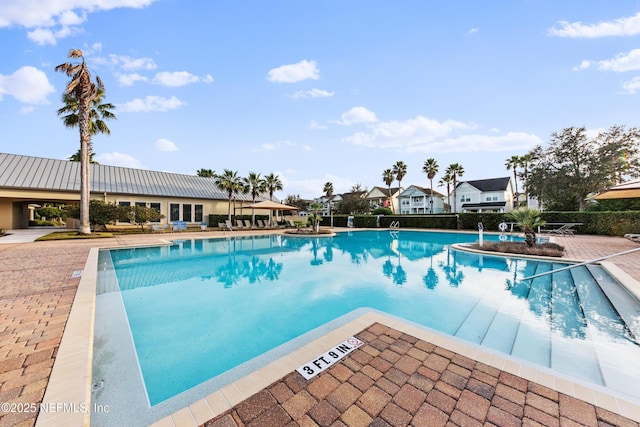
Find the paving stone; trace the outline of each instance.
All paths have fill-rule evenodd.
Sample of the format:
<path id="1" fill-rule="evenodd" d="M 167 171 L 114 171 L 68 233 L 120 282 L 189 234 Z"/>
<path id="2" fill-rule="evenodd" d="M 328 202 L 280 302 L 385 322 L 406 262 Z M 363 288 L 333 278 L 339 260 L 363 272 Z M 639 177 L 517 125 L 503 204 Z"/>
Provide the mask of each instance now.
<path id="1" fill-rule="evenodd" d="M 393 402 L 413 415 L 425 400 L 427 396 L 425 393 L 412 386 L 406 383 L 397 393 L 393 398 Z"/>
<path id="2" fill-rule="evenodd" d="M 446 369 L 450 362 L 450 360 L 438 354 L 432 353 L 427 358 L 423 363 L 429 368 L 442 374 Z"/>
<path id="3" fill-rule="evenodd" d="M 323 400 L 317 404 L 309 410 L 309 416 L 320 426 L 329 426 L 336 420 L 340 417 L 341 412 L 334 407 L 327 401 Z"/>
<path id="4" fill-rule="evenodd" d="M 426 393 L 430 392 L 435 386 L 435 382 L 416 372 L 416 373 L 412 374 L 407 383 L 413 386 Z"/>
<path id="5" fill-rule="evenodd" d="M 410 377 L 408 375 L 394 367 L 393 367 L 384 374 L 384 378 L 385 378 L 399 386 L 404 385 Z"/>
<path id="6" fill-rule="evenodd" d="M 370 387 L 376 382 L 362 372 L 358 372 L 351 376 L 348 381 L 362 392 L 366 391 Z"/>
<path id="7" fill-rule="evenodd" d="M 392 396 L 383 390 L 375 386 L 370 388 L 357 400 L 357 404 L 372 417 L 376 417 L 391 400 Z"/>
<path id="8" fill-rule="evenodd" d="M 502 427 L 520 427 L 522 423 L 521 419 L 508 412 L 502 410 L 494 406 L 489 408 L 486 419 L 489 422 Z"/>
<path id="9" fill-rule="evenodd" d="M 373 420 L 368 414 L 356 405 L 352 405 L 342 414 L 340 418 L 347 426 L 352 427 L 366 427 L 370 425 Z"/>
<path id="10" fill-rule="evenodd" d="M 330 371 L 331 375 L 335 377 L 338 381 L 342 382 L 347 381 L 350 376 L 353 375 L 353 371 L 352 371 L 344 365 L 340 363 L 341 364 L 337 364 L 330 368 Z"/>
<path id="11" fill-rule="evenodd" d="M 526 395 L 526 404 L 533 407 L 538 409 L 555 417 L 559 417 L 559 407 L 558 403 L 554 401 L 538 395 L 534 393 L 528 392 Z M 593 414 L 595 421 L 595 410 Z"/>
<path id="12" fill-rule="evenodd" d="M 432 390 L 427 396 L 426 401 L 431 405 L 439 409 L 448 414 L 452 413 L 456 405 L 457 401 L 453 398 L 443 393 L 438 390 Z"/>
<path id="13" fill-rule="evenodd" d="M 269 389 L 274 398 L 280 403 L 282 403 L 286 401 L 294 395 L 293 391 L 283 382 L 279 382 L 274 385 Z"/>
<path id="14" fill-rule="evenodd" d="M 422 365 L 421 361 L 410 356 L 404 355 L 394 364 L 394 367 L 400 370 L 408 375 L 412 375 Z"/>
<path id="15" fill-rule="evenodd" d="M 479 427 L 483 426 L 483 423 L 464 413 L 457 409 L 453 411 L 450 417 L 450 421 L 454 423 L 454 425 L 468 427 Z"/>
<path id="16" fill-rule="evenodd" d="M 354 403 L 362 394 L 359 390 L 349 383 L 343 383 L 330 394 L 328 395 L 326 400 L 338 410 L 342 412 Z"/>
<path id="17" fill-rule="evenodd" d="M 236 410 L 243 422 L 248 423 L 277 403 L 277 402 L 271 393 L 266 390 L 262 390 L 237 405 Z"/>
<path id="18" fill-rule="evenodd" d="M 476 394 L 480 395 L 486 399 L 491 400 L 495 393 L 495 387 L 489 385 L 474 378 L 470 378 L 466 384 L 466 388 Z"/>
<path id="19" fill-rule="evenodd" d="M 392 426 L 397 427 L 403 427 L 408 425 L 412 418 L 412 416 L 406 411 L 399 407 L 393 403 L 389 403 L 383 410 L 379 416 Z"/>
<path id="20" fill-rule="evenodd" d="M 560 425 L 559 418 L 555 417 L 537 409 L 530 406 L 525 406 L 524 411 L 523 426 L 525 419 L 529 419 L 536 422 L 540 425 L 550 427 L 555 427 Z"/>
<path id="21" fill-rule="evenodd" d="M 456 407 L 457 409 L 475 419 L 483 422 L 490 406 L 490 402 L 486 399 L 468 390 L 464 390 L 458 400 Z"/>
<path id="22" fill-rule="evenodd" d="M 323 399 L 338 387 L 341 383 L 337 379 L 328 373 L 318 377 L 309 385 L 307 389 L 312 396 L 319 400 Z"/>
<path id="23" fill-rule="evenodd" d="M 593 406 L 585 402 L 563 394 L 559 394 L 559 411 L 561 416 L 577 422 L 586 426 L 597 426 L 597 419 L 595 409 Z"/>
<path id="24" fill-rule="evenodd" d="M 449 419 L 449 415 L 441 410 L 427 403 L 422 405 L 421 406 L 413 418 L 411 425 L 415 427 L 436 427 L 445 426 Z"/>
<path id="25" fill-rule="evenodd" d="M 311 408 L 316 405 L 317 401 L 307 390 L 303 390 L 293 396 L 288 400 L 281 405 L 285 410 L 291 417 L 294 421 L 300 418 Z"/>
<path id="26" fill-rule="evenodd" d="M 275 405 L 268 410 L 246 426 L 251 427 L 265 427 L 263 426 L 278 427 L 285 426 L 291 422 L 291 418 L 283 408 L 279 405 Z"/>

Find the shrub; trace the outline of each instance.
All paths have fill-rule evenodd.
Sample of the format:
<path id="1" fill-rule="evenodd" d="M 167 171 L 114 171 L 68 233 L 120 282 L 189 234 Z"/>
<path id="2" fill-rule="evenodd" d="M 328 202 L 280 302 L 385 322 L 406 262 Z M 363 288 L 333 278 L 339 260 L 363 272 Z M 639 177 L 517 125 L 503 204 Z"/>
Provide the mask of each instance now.
<path id="1" fill-rule="evenodd" d="M 564 250 L 563 246 L 553 243 L 543 243 L 530 247 L 524 242 L 517 242 L 502 241 L 498 242 L 485 242 L 481 248 L 477 243 L 470 246 L 475 249 L 492 252 L 497 252 L 514 254 L 543 256 L 556 257 L 562 257 Z"/>

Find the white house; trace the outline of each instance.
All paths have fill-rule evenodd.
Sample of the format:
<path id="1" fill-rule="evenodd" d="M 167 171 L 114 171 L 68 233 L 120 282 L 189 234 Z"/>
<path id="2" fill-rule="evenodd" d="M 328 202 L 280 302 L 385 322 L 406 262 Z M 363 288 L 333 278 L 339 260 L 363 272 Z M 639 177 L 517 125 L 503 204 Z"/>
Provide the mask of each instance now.
<path id="1" fill-rule="evenodd" d="M 369 204 L 370 209 L 372 210 L 378 207 L 386 207 L 390 208 L 394 212 L 398 213 L 398 197 L 401 192 L 401 188 L 385 188 L 376 186 L 371 189 L 365 196 Z M 391 205 L 389 205 L 389 200 L 391 200 Z"/>
<path id="2" fill-rule="evenodd" d="M 433 198 L 431 195 L 431 190 L 429 189 L 414 185 L 411 185 L 399 195 L 400 210 L 399 214 L 418 214 L 443 213 L 446 207 L 445 196 L 433 190 Z M 433 203 L 433 211 L 431 208 L 431 203 Z"/>
<path id="3" fill-rule="evenodd" d="M 513 210 L 514 195 L 512 181 L 510 177 L 497 178 L 469 181 L 465 181 L 458 183 L 454 194 L 455 200 L 452 207 L 455 212 L 508 212 Z"/>
<path id="4" fill-rule="evenodd" d="M 331 208 L 334 212 L 337 207 L 337 204 L 342 200 L 342 196 L 338 194 L 335 194 L 330 197 L 324 196 L 314 199 L 314 202 L 322 205 L 322 209 L 320 212 L 321 216 L 330 216 L 330 210 Z"/>

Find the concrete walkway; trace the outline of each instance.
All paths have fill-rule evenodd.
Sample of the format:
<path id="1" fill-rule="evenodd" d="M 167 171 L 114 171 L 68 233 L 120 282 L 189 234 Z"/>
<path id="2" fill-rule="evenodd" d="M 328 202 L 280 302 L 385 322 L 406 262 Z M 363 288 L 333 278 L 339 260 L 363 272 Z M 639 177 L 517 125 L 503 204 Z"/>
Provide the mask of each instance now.
<path id="1" fill-rule="evenodd" d="M 0 236 L 0 244 L 26 243 L 33 242 L 38 238 L 51 233 L 51 232 L 60 230 L 64 230 L 64 228 L 60 229 L 56 227 L 47 227 L 45 228 L 33 228 L 13 230 L 7 230 L 5 235 Z"/>
<path id="2" fill-rule="evenodd" d="M 444 354 L 431 344 L 409 337 L 383 325 L 378 325 L 359 334 L 378 355 L 370 352 L 356 353 L 335 366 L 336 370 L 304 384 L 292 373 L 209 424 L 219 426 L 232 425 L 364 425 L 371 420 L 372 425 L 406 425 L 408 414 L 417 426 L 442 420 L 451 425 L 590 425 L 595 420 L 602 425 L 638 426 L 637 422 L 600 410 L 585 402 L 566 399 L 532 383 L 494 371 L 488 372 L 482 364 L 473 365 L 455 354 Z M 0 426 L 33 426 L 37 415 L 37 404 L 42 400 L 79 281 L 74 272 L 83 269 L 90 248 L 164 243 L 173 238 L 223 236 L 221 232 L 129 235 L 106 239 L 0 244 L 0 403 L 10 403 L 0 409 Z M 556 239 L 566 247 L 566 258 L 586 260 L 637 247 L 637 243 L 621 238 L 594 236 L 576 236 Z M 610 260 L 636 280 L 640 281 L 640 254 L 636 253 Z M 264 424 L 266 414 L 282 414 L 282 409 L 291 417 L 286 423 Z M 437 356 L 447 358 L 446 367 L 429 363 Z M 432 370 L 439 373 L 439 378 L 429 376 Z M 267 403 L 254 407 L 263 397 Z M 296 411 L 295 421 L 290 410 Z M 381 409 L 378 402 L 386 402 Z"/>

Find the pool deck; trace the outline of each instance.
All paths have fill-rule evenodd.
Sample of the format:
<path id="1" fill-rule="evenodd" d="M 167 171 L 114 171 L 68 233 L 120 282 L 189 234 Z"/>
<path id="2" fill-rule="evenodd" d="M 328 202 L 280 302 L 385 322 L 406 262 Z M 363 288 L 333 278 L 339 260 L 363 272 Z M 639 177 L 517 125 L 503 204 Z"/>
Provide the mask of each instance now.
<path id="1" fill-rule="evenodd" d="M 262 372 L 259 380 L 245 380 L 250 386 L 244 389 L 237 384 L 157 422 L 156 426 L 185 425 L 240 426 L 387 425 L 602 425 L 639 426 L 640 408 L 614 401 L 594 391 L 537 373 L 525 366 L 513 367 L 509 362 L 477 351 L 469 355 L 458 343 L 385 318 L 351 323 L 343 333 L 359 336 L 366 344 L 314 379 L 305 381 L 295 369 L 344 339 L 337 335 L 330 336 L 325 344 L 317 343 L 289 358 L 289 363 L 278 361 L 278 369 Z M 222 232 L 163 233 L 121 236 L 109 239 L 0 244 L 0 403 L 4 404 L 0 410 L 0 426 L 34 426 L 39 404 L 43 400 L 64 332 L 72 326 L 67 323 L 81 278 L 78 273 L 82 271 L 92 248 L 160 244 L 178 238 L 220 237 Z M 566 259 L 587 260 L 638 247 L 638 243 L 622 238 L 577 235 L 555 239 L 566 248 Z M 640 283 L 640 252 L 608 260 L 627 275 Z M 54 417 L 48 422 L 40 420 L 37 425 L 65 425 Z M 244 231 L 237 235 L 269 233 Z"/>

